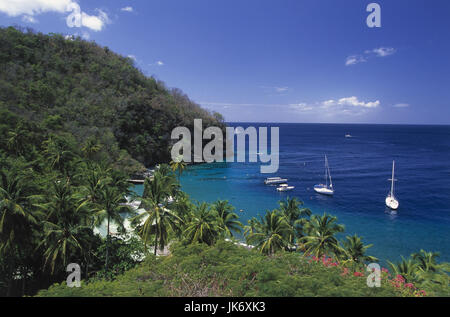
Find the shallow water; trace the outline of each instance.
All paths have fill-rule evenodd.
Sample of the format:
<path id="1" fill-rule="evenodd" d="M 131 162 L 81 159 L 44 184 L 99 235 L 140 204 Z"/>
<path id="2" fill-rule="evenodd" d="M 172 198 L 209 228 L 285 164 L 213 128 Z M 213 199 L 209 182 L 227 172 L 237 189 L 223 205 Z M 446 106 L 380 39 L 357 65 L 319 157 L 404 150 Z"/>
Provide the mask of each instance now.
<path id="1" fill-rule="evenodd" d="M 366 244 L 374 244 L 369 253 L 383 260 L 395 261 L 421 249 L 441 252 L 440 261 L 450 261 L 450 126 L 343 125 L 323 124 L 271 124 L 280 127 L 280 167 L 277 174 L 260 174 L 260 163 L 222 163 L 206 164 L 189 167 L 184 173 L 181 180 L 182 188 L 195 200 L 212 202 L 218 199 L 227 199 L 234 205 L 243 222 L 256 215 L 277 207 L 278 201 L 288 196 L 298 197 L 315 213 L 327 212 L 337 216 L 340 223 L 344 224 L 348 235 L 355 233 L 363 237 Z M 324 179 L 324 154 L 328 156 L 335 192 L 334 197 L 320 196 L 313 191 L 313 186 Z M 389 190 L 392 160 L 396 160 L 396 195 L 400 202 L 399 210 L 394 213 L 385 208 L 384 200 Z M 285 193 L 278 193 L 273 186 L 264 186 L 264 178 L 277 175 L 289 179 L 289 184 L 295 186 L 295 190 Z M 350 133 L 353 138 L 344 138 L 345 133 Z M 143 189 L 137 186 L 138 192 Z"/>

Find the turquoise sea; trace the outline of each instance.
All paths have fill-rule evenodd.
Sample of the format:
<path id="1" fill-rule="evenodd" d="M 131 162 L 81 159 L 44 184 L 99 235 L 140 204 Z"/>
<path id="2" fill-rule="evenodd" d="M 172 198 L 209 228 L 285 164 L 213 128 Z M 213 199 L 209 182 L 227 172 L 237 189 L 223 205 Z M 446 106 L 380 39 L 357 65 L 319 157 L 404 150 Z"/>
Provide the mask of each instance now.
<path id="1" fill-rule="evenodd" d="M 374 244 L 369 253 L 384 261 L 398 261 L 401 255 L 407 256 L 422 249 L 441 252 L 441 261 L 450 261 L 450 126 L 373 125 L 319 124 L 255 124 L 251 126 L 278 126 L 280 130 L 280 168 L 276 174 L 260 174 L 260 163 L 217 163 L 192 166 L 185 171 L 181 179 L 182 189 L 195 200 L 212 202 L 218 199 L 230 200 L 243 222 L 256 215 L 277 207 L 278 201 L 288 196 L 296 196 L 315 213 L 321 214 L 325 212 L 335 215 L 346 228 L 346 235 L 357 234 L 363 237 L 365 244 Z M 328 157 L 336 194 L 332 197 L 322 196 L 313 192 L 313 186 L 323 180 L 325 153 Z M 396 160 L 396 195 L 401 203 L 396 213 L 385 208 L 384 200 L 389 190 L 392 160 Z M 289 179 L 289 184 L 295 186 L 295 190 L 285 193 L 278 193 L 273 186 L 264 186 L 264 179 L 271 176 L 280 176 Z M 229 126 L 247 126 L 251 124 L 230 124 Z M 142 188 L 137 186 L 136 191 L 141 192 Z M 352 138 L 344 137 L 348 132 Z"/>

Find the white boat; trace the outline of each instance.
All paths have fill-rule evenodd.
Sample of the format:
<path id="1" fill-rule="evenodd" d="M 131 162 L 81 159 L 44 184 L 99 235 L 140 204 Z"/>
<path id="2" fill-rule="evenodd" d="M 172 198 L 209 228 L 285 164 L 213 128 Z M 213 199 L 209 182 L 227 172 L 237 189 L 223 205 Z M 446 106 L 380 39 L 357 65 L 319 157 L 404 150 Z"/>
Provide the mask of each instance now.
<path id="1" fill-rule="evenodd" d="M 287 182 L 289 180 L 284 178 L 278 177 L 270 177 L 265 179 L 264 184 L 268 185 L 273 184 L 282 184 Z"/>
<path id="2" fill-rule="evenodd" d="M 325 184 L 319 184 L 314 186 L 314 189 L 317 193 L 325 195 L 333 195 L 334 191 L 331 176 L 327 158 L 326 154 L 325 156 Z"/>
<path id="3" fill-rule="evenodd" d="M 346 138 L 351 138 L 352 136 L 352 135 L 348 133 L 346 134 L 345 135 Z"/>
<path id="4" fill-rule="evenodd" d="M 394 179 L 395 167 L 395 161 L 393 161 L 392 170 L 392 178 L 388 180 L 391 180 L 391 189 L 388 195 L 385 200 L 386 206 L 393 210 L 394 210 L 398 209 L 399 205 L 399 203 L 394 194 L 394 181 L 396 181 L 395 177 Z"/>
<path id="5" fill-rule="evenodd" d="M 291 190 L 295 188 L 294 186 L 290 186 L 287 184 L 282 184 L 276 188 L 278 190 L 276 191 L 284 192 L 282 191 L 287 191 Z"/>

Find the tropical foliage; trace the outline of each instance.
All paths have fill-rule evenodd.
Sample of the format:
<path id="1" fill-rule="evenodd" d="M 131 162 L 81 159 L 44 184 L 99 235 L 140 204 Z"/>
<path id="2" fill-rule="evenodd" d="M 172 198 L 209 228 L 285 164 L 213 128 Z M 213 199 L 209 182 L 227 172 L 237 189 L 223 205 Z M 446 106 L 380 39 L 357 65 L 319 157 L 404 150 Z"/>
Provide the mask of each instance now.
<path id="1" fill-rule="evenodd" d="M 365 296 L 369 297 L 380 296 L 384 297 L 405 296 L 424 296 L 422 292 L 410 289 L 403 284 L 401 288 L 395 287 L 386 273 L 382 273 L 381 287 L 368 288 L 366 283 L 368 272 L 350 272 L 343 267 L 324 264 L 320 261 L 312 261 L 297 253 L 281 251 L 269 257 L 258 252 L 253 252 L 229 242 L 221 240 L 212 246 L 194 243 L 190 245 L 173 244 L 171 256 L 148 256 L 144 263 L 120 276 L 115 281 L 95 281 L 84 284 L 79 288 L 69 288 L 63 283 L 53 285 L 50 289 L 39 292 L 38 296 L 118 296 L 176 296 L 180 297 L 219 296 L 257 297 L 264 296 Z"/>
<path id="2" fill-rule="evenodd" d="M 249 220 L 244 227 L 231 204 L 221 200 L 212 203 L 194 202 L 180 190 L 179 178 L 186 167 L 179 162 L 159 165 L 153 176 L 145 180 L 142 197 L 131 194 L 127 178 L 145 165 L 169 161 L 170 131 L 176 125 L 192 126 L 194 118 L 203 118 L 205 126 L 224 123 L 222 116 L 202 110 L 177 89 L 168 90 L 160 81 L 146 77 L 134 68 L 132 61 L 96 44 L 55 34 L 47 35 L 23 32 L 14 28 L 0 28 L 0 135 L 0 176 L 0 295 L 12 296 L 31 295 L 55 283 L 48 291 L 41 291 L 39 295 L 93 295 L 258 296 L 397 296 L 449 295 L 449 265 L 438 261 L 438 254 L 422 250 L 399 263 L 390 263 L 390 273 L 384 268 L 382 288 L 368 288 L 365 283 L 366 265 L 376 259 L 366 253 L 371 245 L 364 245 L 360 236 L 344 236 L 344 228 L 333 215 L 314 215 L 296 197 L 281 201 L 279 208 Z M 67 263 L 80 263 L 84 286 L 78 289 L 65 287 Z M 238 246 L 235 242 L 244 237 L 248 245 Z M 170 257 L 162 252 L 169 249 Z"/>

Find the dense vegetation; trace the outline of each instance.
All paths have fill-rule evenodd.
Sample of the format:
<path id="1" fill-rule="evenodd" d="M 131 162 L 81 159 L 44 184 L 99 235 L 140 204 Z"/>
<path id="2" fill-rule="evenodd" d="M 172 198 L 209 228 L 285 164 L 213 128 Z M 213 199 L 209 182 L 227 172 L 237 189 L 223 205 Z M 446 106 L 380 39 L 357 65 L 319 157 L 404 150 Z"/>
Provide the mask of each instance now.
<path id="1" fill-rule="evenodd" d="M 205 244 L 193 244 L 188 246 L 178 245 L 173 247 L 173 256 L 159 257 L 149 256 L 143 264 L 119 277 L 114 281 L 99 281 L 83 285 L 79 288 L 69 288 L 64 284 L 52 286 L 49 290 L 41 291 L 38 296 L 201 296 L 401 296 L 402 293 L 398 291 L 387 282 L 387 276 L 384 272 L 382 287 L 378 288 L 369 288 L 366 284 L 366 278 L 343 272 L 342 268 L 332 266 L 328 267 L 319 262 L 308 263 L 306 259 L 294 253 L 280 252 L 273 256 L 268 257 L 257 252 L 252 252 L 243 247 L 236 246 L 230 242 L 220 241 L 214 246 L 209 246 Z"/>
<path id="2" fill-rule="evenodd" d="M 81 263 L 85 278 L 111 277 L 128 269 L 138 263 L 132 254 L 143 250 L 142 242 L 138 239 L 122 240 L 111 237 L 104 239 L 94 234 L 93 229 L 104 221 L 119 219 L 118 212 L 127 208 L 123 204 L 129 185 L 126 180 L 131 174 L 157 162 L 169 161 L 170 131 L 177 125 L 192 126 L 194 118 L 202 118 L 205 125 L 221 125 L 223 120 L 219 114 L 209 113 L 191 101 L 177 89 L 167 89 L 162 82 L 145 76 L 133 66 L 133 61 L 96 44 L 76 38 L 66 38 L 58 34 L 46 35 L 9 27 L 0 29 L 0 295 L 14 295 L 33 294 L 37 290 L 64 279 L 66 264 L 72 262 Z"/>
<path id="3" fill-rule="evenodd" d="M 118 55 L 105 47 L 76 38 L 66 38 L 59 34 L 46 35 L 29 30 L 25 32 L 12 27 L 0 29 L 0 132 L 2 136 L 0 148 L 9 148 L 19 154 L 28 155 L 34 147 L 38 148 L 51 134 L 66 135 L 71 137 L 64 141 L 76 143 L 88 153 L 132 170 L 140 167 L 134 160 L 138 161 L 146 166 L 169 161 L 170 133 L 175 126 L 193 127 L 193 118 L 202 118 L 205 126 L 214 125 L 223 126 L 223 118 L 217 113 L 211 113 L 199 107 L 178 89 L 167 89 L 162 81 L 147 77 L 134 67 L 132 59 Z"/>
<path id="4" fill-rule="evenodd" d="M 422 251 L 390 267 L 390 274 L 384 268 L 382 288 L 366 287 L 367 263 L 377 260 L 366 253 L 368 247 L 359 236 L 348 236 L 341 242 L 335 236 L 345 230 L 332 215 L 315 215 L 295 198 L 282 201 L 278 209 L 267 212 L 243 225 L 228 201 L 218 201 L 212 204 L 192 202 L 180 188 L 178 178 L 186 167 L 183 162 L 162 163 L 152 178 L 146 178 L 142 197 L 134 197 L 126 180 L 140 165 L 168 160 L 169 134 L 174 125 L 191 126 L 193 117 L 202 117 L 208 123 L 219 123 L 221 116 L 204 111 L 175 90 L 168 90 L 159 82 L 144 76 L 134 68 L 131 61 L 94 44 L 77 39 L 66 39 L 59 35 L 45 35 L 9 28 L 0 30 L 0 187 L 0 295 L 31 295 L 54 284 L 51 288 L 38 294 L 47 296 L 62 295 L 179 295 L 300 296 L 304 295 L 335 296 L 404 296 L 449 295 L 448 263 L 437 263 L 438 254 Z M 82 288 L 68 288 L 64 282 L 67 276 L 66 268 L 68 263 L 77 263 L 82 267 Z M 233 240 L 241 232 L 253 250 L 225 241 Z M 139 211 L 128 204 L 126 196 L 139 202 Z M 99 227 L 106 227 L 104 236 L 93 233 Z M 158 255 L 158 250 L 165 251 L 169 246 L 172 255 Z M 131 228 L 125 229 L 125 215 L 130 221 Z"/>
<path id="5" fill-rule="evenodd" d="M 345 230 L 343 226 L 337 223 L 337 218 L 329 215 L 314 215 L 295 198 L 280 201 L 280 208 L 266 212 L 264 217 L 250 219 L 247 226 L 243 226 L 233 208 L 227 201 L 218 201 L 212 204 L 191 202 L 184 192 L 180 191 L 173 171 L 178 169 L 177 163 L 173 163 L 172 170 L 166 165 L 161 166 L 152 180 L 146 179 L 143 197 L 139 197 L 140 206 L 145 211 L 131 219 L 135 224 L 134 233 L 141 238 L 146 248 L 153 248 L 154 255 L 147 253 L 144 263 L 122 275 L 116 275 L 113 279 L 88 281 L 79 288 L 70 288 L 64 283 L 56 284 L 47 290 L 40 291 L 39 296 L 431 296 L 450 296 L 449 287 L 448 264 L 437 264 L 437 254 L 423 251 L 398 264 L 391 263 L 390 271 L 382 267 L 381 274 L 381 287 L 369 288 L 366 283 L 369 273 L 366 264 L 378 260 L 365 252 L 371 245 L 364 245 L 360 237 L 348 235 L 344 241 L 338 241 L 334 235 Z M 233 242 L 233 236 L 243 230 L 248 242 L 254 242 L 254 248 Z M 155 256 L 157 249 L 163 250 L 170 244 L 171 254 Z M 169 197 L 175 198 L 172 202 Z"/>

